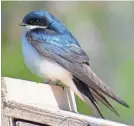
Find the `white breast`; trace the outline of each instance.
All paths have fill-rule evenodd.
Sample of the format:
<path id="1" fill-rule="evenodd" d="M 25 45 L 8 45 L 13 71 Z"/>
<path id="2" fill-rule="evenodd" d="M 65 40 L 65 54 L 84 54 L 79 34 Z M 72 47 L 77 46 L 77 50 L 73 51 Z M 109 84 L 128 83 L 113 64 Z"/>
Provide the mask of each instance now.
<path id="1" fill-rule="evenodd" d="M 25 37 L 23 37 L 22 46 L 22 50 L 24 58 L 24 61 L 27 66 L 33 74 L 35 74 L 40 77 L 44 79 L 47 78 L 51 79 L 52 80 L 58 80 L 56 79 L 60 80 L 63 79 L 67 81 L 67 79 L 71 79 L 72 77 L 71 73 L 58 64 L 54 61 L 50 59 L 47 58 L 39 53 L 31 44 L 31 43 L 28 42 Z"/>
<path id="2" fill-rule="evenodd" d="M 54 61 L 50 59 L 47 58 L 39 53 L 35 48 L 35 47 L 32 46 L 31 43 L 28 42 L 24 36 L 23 35 L 22 42 L 22 52 L 24 57 L 24 61 L 26 65 L 32 73 L 38 76 L 43 79 L 46 79 L 47 78 L 54 81 L 57 80 L 59 80 L 67 86 L 71 88 L 79 97 L 83 100 L 83 99 L 80 92 L 79 92 L 72 79 L 72 74 L 64 68 L 58 64 Z"/>

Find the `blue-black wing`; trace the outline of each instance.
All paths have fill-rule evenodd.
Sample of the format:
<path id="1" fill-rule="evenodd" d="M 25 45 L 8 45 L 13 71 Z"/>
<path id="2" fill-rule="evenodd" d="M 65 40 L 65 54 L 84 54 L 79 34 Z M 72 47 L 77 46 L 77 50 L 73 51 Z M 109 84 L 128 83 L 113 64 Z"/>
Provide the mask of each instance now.
<path id="1" fill-rule="evenodd" d="M 72 40 L 73 39 L 66 37 L 68 36 L 62 35 L 56 34 L 56 33 L 50 30 L 35 29 L 36 31 L 37 32 L 32 31 L 27 33 L 27 37 L 31 43 L 35 45 L 35 47 L 41 48 L 40 49 L 41 53 L 49 55 L 51 54 L 51 56 L 56 55 L 73 63 L 81 63 L 79 64 L 87 63 L 87 65 L 89 61 L 89 57 L 86 54 L 81 48 L 77 42 Z"/>
<path id="2" fill-rule="evenodd" d="M 89 66 L 89 59 L 85 52 L 81 49 L 81 47 L 72 39 L 68 37 L 70 36 L 56 34 L 56 33 L 50 30 L 45 30 L 35 29 L 37 30 L 36 32 L 32 31 L 27 33 L 27 37 L 29 41 L 41 54 L 47 56 L 55 61 L 63 67 L 72 73 L 73 75 L 74 76 L 87 85 L 95 92 L 95 91 L 98 92 L 93 94 L 99 94 L 99 93 L 103 95 L 104 94 L 110 97 L 118 102 L 123 105 L 127 107 L 128 107 L 127 103 L 122 100 L 115 95 L 110 88 L 103 83 L 95 74 L 91 69 Z"/>

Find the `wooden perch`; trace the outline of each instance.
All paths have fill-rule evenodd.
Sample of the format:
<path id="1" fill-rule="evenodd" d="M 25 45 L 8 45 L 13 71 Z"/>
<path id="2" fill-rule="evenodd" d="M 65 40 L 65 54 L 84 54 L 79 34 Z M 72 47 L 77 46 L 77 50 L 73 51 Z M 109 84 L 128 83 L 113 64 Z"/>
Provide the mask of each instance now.
<path id="1" fill-rule="evenodd" d="M 127 125 L 101 119 L 91 117 L 80 114 L 77 113 L 77 111 L 74 93 L 68 88 L 66 87 L 64 90 L 60 87 L 54 85 L 38 84 L 36 82 L 32 82 L 28 81 L 3 77 L 2 80 L 2 89 L 1 87 L 2 93 L 2 126 L 55 126 L 127 126 Z"/>

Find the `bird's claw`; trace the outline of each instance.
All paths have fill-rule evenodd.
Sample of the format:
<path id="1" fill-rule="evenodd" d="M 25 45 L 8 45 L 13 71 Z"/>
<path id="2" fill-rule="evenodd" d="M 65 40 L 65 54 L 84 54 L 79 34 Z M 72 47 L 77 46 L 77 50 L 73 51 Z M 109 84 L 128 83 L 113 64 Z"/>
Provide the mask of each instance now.
<path id="1" fill-rule="evenodd" d="M 59 80 L 54 82 L 55 81 L 49 80 L 47 80 L 47 81 L 43 83 L 48 84 L 52 84 L 58 86 L 60 86 L 64 91 L 64 86 L 61 84 Z"/>
<path id="2" fill-rule="evenodd" d="M 62 87 L 63 91 L 64 90 L 64 86 L 59 82 L 61 81 L 56 81 L 56 85 Z"/>

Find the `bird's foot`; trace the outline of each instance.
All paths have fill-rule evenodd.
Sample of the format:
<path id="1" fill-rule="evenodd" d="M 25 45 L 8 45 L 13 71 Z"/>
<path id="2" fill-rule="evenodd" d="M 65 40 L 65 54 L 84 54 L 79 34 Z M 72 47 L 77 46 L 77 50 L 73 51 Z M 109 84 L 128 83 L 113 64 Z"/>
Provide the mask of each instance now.
<path id="1" fill-rule="evenodd" d="M 51 80 L 47 80 L 43 83 L 46 84 L 53 84 L 53 81 Z"/>
<path id="2" fill-rule="evenodd" d="M 51 84 L 62 87 L 63 91 L 64 89 L 64 87 L 59 80 L 56 81 L 48 80 L 43 83 L 47 84 Z"/>
<path id="3" fill-rule="evenodd" d="M 58 81 L 57 80 L 55 84 L 58 86 L 62 87 L 64 91 L 64 87 L 59 80 Z"/>

